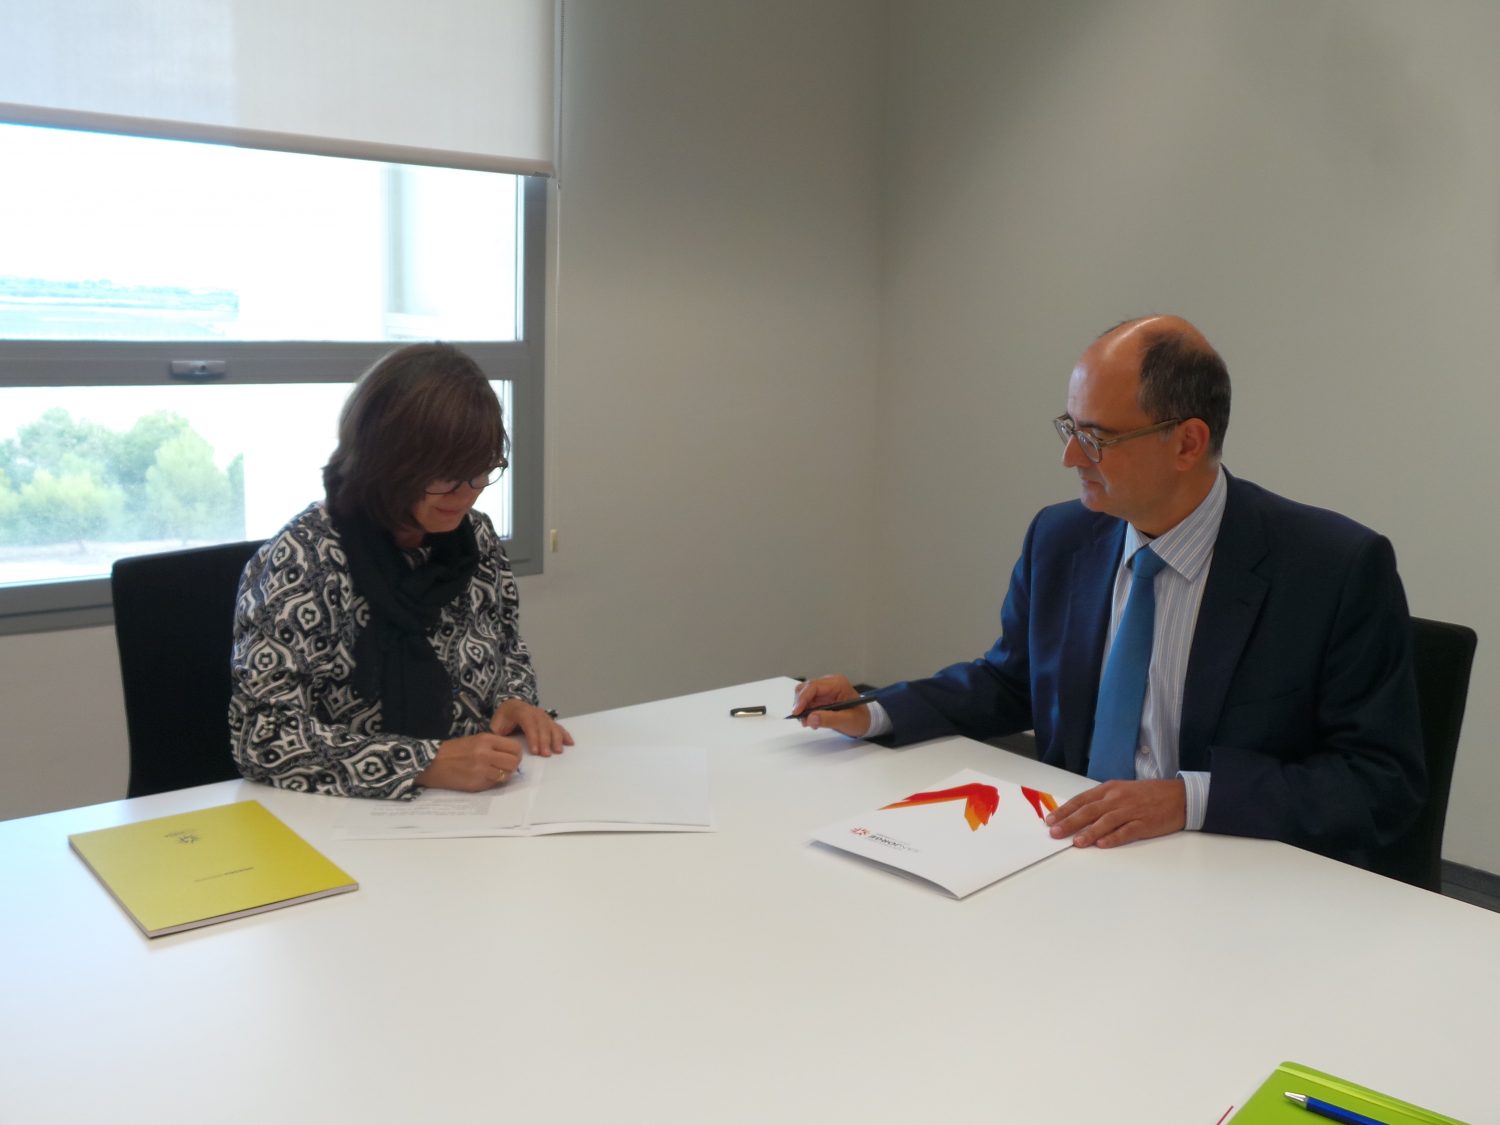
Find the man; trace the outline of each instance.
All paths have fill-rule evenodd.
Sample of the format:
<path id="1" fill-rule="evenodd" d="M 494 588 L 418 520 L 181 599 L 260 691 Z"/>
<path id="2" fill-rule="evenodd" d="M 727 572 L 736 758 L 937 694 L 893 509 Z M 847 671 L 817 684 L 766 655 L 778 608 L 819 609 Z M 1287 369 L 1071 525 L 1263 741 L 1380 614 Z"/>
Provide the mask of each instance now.
<path id="1" fill-rule="evenodd" d="M 1204 336 L 1181 317 L 1149 317 L 1111 328 L 1084 352 L 1070 378 L 1066 413 L 1054 422 L 1065 444 L 1063 464 L 1079 473 L 1080 500 L 1046 508 L 1031 522 L 1001 614 L 1003 634 L 983 658 L 878 691 L 874 703 L 837 712 L 816 708 L 857 696 L 846 677 L 824 677 L 801 686 L 793 709 L 805 726 L 906 743 L 955 734 L 983 739 L 1034 728 L 1041 760 L 1102 781 L 1049 816 L 1052 836 L 1107 847 L 1187 829 L 1278 839 L 1362 865 L 1412 823 L 1426 790 L 1405 597 L 1388 540 L 1340 515 L 1289 501 L 1230 475 L 1219 464 L 1230 402 L 1229 373 Z"/>

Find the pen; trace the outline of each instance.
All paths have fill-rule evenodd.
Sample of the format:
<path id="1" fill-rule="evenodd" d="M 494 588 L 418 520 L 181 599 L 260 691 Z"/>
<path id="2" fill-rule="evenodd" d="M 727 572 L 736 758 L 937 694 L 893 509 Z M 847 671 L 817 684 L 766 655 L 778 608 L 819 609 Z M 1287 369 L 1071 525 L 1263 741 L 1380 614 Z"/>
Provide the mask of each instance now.
<path id="1" fill-rule="evenodd" d="M 790 714 L 785 718 L 790 719 L 800 718 L 813 711 L 840 711 L 863 705 L 875 701 L 876 697 L 872 695 L 861 695 L 852 699 L 810 707 L 799 713 Z"/>
<path id="2" fill-rule="evenodd" d="M 1311 1112 L 1346 1125 L 1384 1125 L 1384 1123 L 1367 1116 L 1306 1095 L 1286 1092 L 1284 1097 Z"/>

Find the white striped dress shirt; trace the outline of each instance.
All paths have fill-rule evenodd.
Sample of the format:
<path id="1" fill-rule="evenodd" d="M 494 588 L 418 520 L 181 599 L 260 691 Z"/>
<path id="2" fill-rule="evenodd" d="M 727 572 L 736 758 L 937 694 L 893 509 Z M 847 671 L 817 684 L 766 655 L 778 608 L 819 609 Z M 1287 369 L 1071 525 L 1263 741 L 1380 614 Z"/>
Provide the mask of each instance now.
<path id="1" fill-rule="evenodd" d="M 1138 548 L 1148 544 L 1166 564 L 1154 580 L 1155 611 L 1152 653 L 1135 762 L 1137 780 L 1179 777 L 1185 781 L 1187 802 L 1186 828 L 1201 830 L 1206 810 L 1210 779 L 1209 772 L 1179 771 L 1179 739 L 1185 676 L 1200 605 L 1227 496 L 1226 476 L 1221 466 L 1209 494 L 1187 518 L 1154 540 L 1127 525 L 1122 559 L 1116 577 L 1105 661 L 1128 598 L 1131 581 L 1130 561 Z"/>

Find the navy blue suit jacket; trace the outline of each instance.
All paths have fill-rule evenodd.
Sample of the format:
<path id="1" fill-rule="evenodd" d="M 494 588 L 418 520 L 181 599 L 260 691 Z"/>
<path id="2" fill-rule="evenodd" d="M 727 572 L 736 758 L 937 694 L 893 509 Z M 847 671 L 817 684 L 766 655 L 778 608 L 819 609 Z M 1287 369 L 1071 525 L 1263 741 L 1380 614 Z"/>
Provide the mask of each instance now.
<path id="1" fill-rule="evenodd" d="M 1346 517 L 1285 499 L 1232 476 L 1190 650 L 1180 727 L 1180 769 L 1212 773 L 1204 830 L 1277 839 L 1363 865 L 1371 848 L 1391 842 L 1411 823 L 1425 794 L 1425 773 L 1411 654 L 1409 615 L 1390 542 Z M 1115 576 L 1123 548 L 1125 523 L 1088 510 L 1076 501 L 1046 508 L 1035 517 L 1027 533 L 1001 614 L 1003 634 L 982 658 L 878 693 L 893 723 L 891 742 L 901 744 L 954 734 L 984 739 L 1034 728 L 1042 761 L 1085 774 Z"/>

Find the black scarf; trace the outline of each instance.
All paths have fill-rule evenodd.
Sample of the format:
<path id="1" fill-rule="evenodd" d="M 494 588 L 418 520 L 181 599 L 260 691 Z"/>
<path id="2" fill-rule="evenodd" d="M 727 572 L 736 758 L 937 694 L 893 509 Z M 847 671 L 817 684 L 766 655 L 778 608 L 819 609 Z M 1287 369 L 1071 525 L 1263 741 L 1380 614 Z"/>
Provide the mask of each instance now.
<path id="1" fill-rule="evenodd" d="M 451 729 L 452 686 L 448 675 L 427 637 L 438 622 L 441 609 L 465 591 L 478 565 L 478 550 L 471 521 L 466 517 L 455 531 L 428 535 L 431 556 L 418 567 L 409 567 L 388 531 L 362 516 L 333 517 L 347 557 L 354 591 L 368 602 L 371 619 L 355 640 L 351 683 L 358 696 L 381 705 L 384 731 L 422 738 L 447 738 Z"/>

